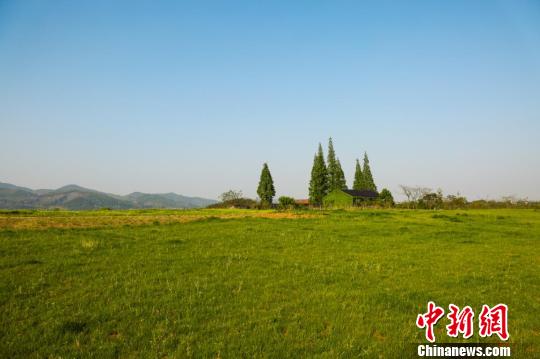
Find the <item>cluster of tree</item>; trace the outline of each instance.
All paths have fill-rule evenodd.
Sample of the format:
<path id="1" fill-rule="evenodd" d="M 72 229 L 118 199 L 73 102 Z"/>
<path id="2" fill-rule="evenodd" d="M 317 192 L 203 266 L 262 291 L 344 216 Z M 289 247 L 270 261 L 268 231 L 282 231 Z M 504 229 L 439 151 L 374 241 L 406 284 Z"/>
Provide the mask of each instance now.
<path id="1" fill-rule="evenodd" d="M 328 153 L 326 161 L 325 160 L 321 144 L 319 144 L 317 153 L 315 154 L 309 187 L 309 201 L 312 206 L 319 206 L 323 203 L 323 198 L 330 192 L 336 189 L 347 189 L 346 179 L 339 159 L 336 155 L 333 144 L 332 138 L 330 138 L 328 144 Z M 216 208 L 225 208 L 229 207 L 242 208 L 270 208 L 273 204 L 273 199 L 276 193 L 271 173 L 267 163 L 264 163 L 260 176 L 257 192 L 260 199 L 260 203 L 243 197 L 242 191 L 229 190 L 221 195 L 221 203 L 215 204 L 209 207 Z M 364 153 L 363 166 L 360 165 L 360 160 L 356 160 L 355 174 L 352 189 L 357 190 L 371 190 L 376 192 L 377 188 L 373 178 L 367 153 Z M 378 202 L 373 204 L 378 204 L 386 207 L 395 205 L 391 192 L 384 188 L 380 193 Z M 296 202 L 293 198 L 283 196 L 278 199 L 280 208 L 289 209 L 297 207 Z"/>
<path id="2" fill-rule="evenodd" d="M 430 188 L 418 186 L 408 186 L 400 185 L 403 194 L 407 197 L 407 201 L 401 202 L 398 206 L 402 208 L 423 209 L 478 209 L 511 208 L 540 208 L 540 203 L 528 201 L 527 199 L 520 199 L 513 196 L 504 197 L 500 200 L 482 200 L 468 201 L 467 198 L 459 194 L 455 195 L 450 195 L 444 196 L 441 189 L 434 191 Z"/>
<path id="3" fill-rule="evenodd" d="M 523 209 L 531 209 L 540 210 L 540 201 L 530 201 L 525 198 L 517 198 L 513 196 L 508 196 L 503 198 L 500 200 L 476 200 L 466 203 L 466 206 L 459 208 L 482 209 L 512 208 Z"/>
<path id="4" fill-rule="evenodd" d="M 481 200 L 469 201 L 461 194 L 444 196 L 441 189 L 434 191 L 430 188 L 418 186 L 410 186 L 400 185 L 401 191 L 408 200 L 396 204 L 391 192 L 385 188 L 381 190 L 376 201 L 370 202 L 369 206 L 390 207 L 396 206 L 400 208 L 417 209 L 469 209 L 512 208 L 527 208 L 540 209 L 540 202 L 531 201 L 513 196 L 504 197 L 500 200 Z M 309 201 L 311 206 L 321 206 L 324 196 L 334 189 L 347 189 L 345 177 L 339 160 L 336 156 L 331 137 L 328 146 L 328 154 L 326 162 L 320 143 L 314 160 L 309 187 Z M 209 208 L 240 208 L 253 209 L 268 208 L 273 206 L 273 199 L 276 192 L 268 165 L 264 162 L 257 190 L 260 202 L 244 197 L 241 190 L 229 190 L 220 196 L 221 202 L 209 206 Z M 367 154 L 364 154 L 363 168 L 357 158 L 353 186 L 354 190 L 370 190 L 377 191 L 371 171 Z M 298 204 L 293 197 L 282 196 L 278 200 L 278 206 L 282 209 L 291 209 L 298 208 Z"/>
<path id="5" fill-rule="evenodd" d="M 418 186 L 410 186 L 400 185 L 402 193 L 407 197 L 407 201 L 399 203 L 399 206 L 403 208 L 426 209 L 453 209 L 462 208 L 467 205 L 467 201 L 465 197 L 459 195 L 451 195 L 444 197 L 441 189 L 434 191 L 430 188 Z"/>
<path id="6" fill-rule="evenodd" d="M 347 189 L 346 179 L 339 159 L 336 155 L 333 144 L 332 138 L 329 138 L 327 160 L 325 161 L 324 155 L 321 144 L 319 144 L 318 151 L 314 158 L 314 160 L 309 187 L 309 192 L 310 204 L 318 206 L 322 204 L 323 198 L 331 191 L 335 189 Z M 264 163 L 262 169 L 258 186 L 257 193 L 261 201 L 261 207 L 266 208 L 272 206 L 275 190 L 273 180 L 267 163 Z M 353 187 L 356 190 L 370 190 L 377 191 L 372 174 L 367 154 L 365 152 L 363 162 L 363 169 L 357 158 Z M 294 198 L 286 197 L 281 197 L 279 202 L 281 207 L 288 208 L 293 207 Z M 390 192 L 386 189 L 385 194 L 385 204 L 393 203 L 393 199 Z"/>
<path id="7" fill-rule="evenodd" d="M 321 144 L 319 144 L 318 150 L 314 157 L 314 159 L 309 186 L 309 196 L 310 204 L 320 206 L 325 196 L 330 192 L 336 189 L 347 189 L 346 179 L 340 163 L 339 159 L 336 155 L 331 137 L 328 144 L 328 153 L 326 162 L 325 163 L 324 155 Z M 367 153 L 364 153 L 363 168 L 357 158 L 353 185 L 353 189 L 358 190 L 370 190 L 377 191 L 372 174 Z"/>

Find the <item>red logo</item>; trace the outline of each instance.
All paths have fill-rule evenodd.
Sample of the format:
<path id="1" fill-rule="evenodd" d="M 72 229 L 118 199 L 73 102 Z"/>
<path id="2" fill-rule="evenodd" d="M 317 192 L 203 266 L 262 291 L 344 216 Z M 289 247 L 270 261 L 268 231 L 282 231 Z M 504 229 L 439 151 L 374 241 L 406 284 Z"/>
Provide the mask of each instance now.
<path id="1" fill-rule="evenodd" d="M 480 330 L 479 333 L 481 337 L 489 337 L 493 334 L 497 334 L 501 340 L 507 340 L 509 336 L 508 331 L 507 319 L 508 309 L 505 304 L 499 304 L 492 308 L 486 305 L 483 305 L 481 313 L 479 317 L 479 326 Z"/>
<path id="2" fill-rule="evenodd" d="M 416 324 L 419 328 L 426 328 L 426 339 L 431 342 L 435 342 L 434 329 L 433 331 L 434 326 L 437 322 L 444 314 L 444 309 L 435 305 L 435 303 L 430 301 L 428 304 L 428 312 L 422 315 L 418 315 L 417 319 Z"/>
<path id="3" fill-rule="evenodd" d="M 487 305 L 483 305 L 482 310 L 479 316 L 479 335 L 482 337 L 491 337 L 494 333 L 498 335 L 500 339 L 506 341 L 509 337 L 507 316 L 508 318 L 508 307 L 504 304 L 499 304 L 491 308 Z M 466 306 L 462 309 L 453 304 L 449 304 L 449 312 L 447 316 L 450 322 L 446 327 L 448 337 L 458 337 L 460 332 L 465 339 L 472 337 L 474 328 L 474 311 L 470 306 Z M 417 327 L 421 329 L 425 329 L 425 335 L 427 340 L 432 343 L 435 341 L 434 328 L 438 321 L 443 317 L 445 312 L 443 308 L 437 306 L 434 302 L 430 301 L 428 304 L 426 313 L 418 315 L 416 322 Z"/>
<path id="4" fill-rule="evenodd" d="M 459 332 L 463 334 L 463 338 L 470 338 L 473 334 L 473 322 L 474 312 L 470 306 L 465 307 L 460 311 L 458 307 L 453 304 L 449 304 L 450 313 L 446 316 L 450 320 L 450 324 L 446 326 L 447 330 L 447 335 L 451 337 L 458 337 Z"/>

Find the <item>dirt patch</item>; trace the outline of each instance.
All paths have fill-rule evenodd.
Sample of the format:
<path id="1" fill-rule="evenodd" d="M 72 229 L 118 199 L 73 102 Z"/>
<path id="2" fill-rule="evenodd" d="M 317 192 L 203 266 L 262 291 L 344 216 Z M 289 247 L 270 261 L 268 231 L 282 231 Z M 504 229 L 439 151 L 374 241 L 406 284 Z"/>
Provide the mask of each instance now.
<path id="1" fill-rule="evenodd" d="M 282 212 L 262 212 L 254 211 L 252 213 L 208 214 L 193 215 L 193 214 L 180 215 L 176 214 L 172 215 L 154 215 L 150 214 L 142 215 L 109 216 L 105 215 L 101 216 L 97 215 L 89 216 L 42 216 L 0 216 L 0 229 L 42 229 L 57 228 L 61 229 L 76 228 L 92 228 L 113 227 L 131 225 L 136 226 L 140 225 L 182 223 L 185 223 L 212 218 L 225 219 L 254 218 L 285 219 L 316 218 L 318 214 L 304 213 Z"/>

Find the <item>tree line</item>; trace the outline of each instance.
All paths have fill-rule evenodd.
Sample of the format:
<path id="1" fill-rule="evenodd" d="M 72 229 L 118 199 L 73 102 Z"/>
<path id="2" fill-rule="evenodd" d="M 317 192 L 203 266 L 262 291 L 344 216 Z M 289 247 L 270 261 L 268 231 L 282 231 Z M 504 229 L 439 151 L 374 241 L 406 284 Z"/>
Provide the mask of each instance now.
<path id="1" fill-rule="evenodd" d="M 324 198 L 327 194 L 336 189 L 348 189 L 347 183 L 341 163 L 336 154 L 332 138 L 329 138 L 328 145 L 328 151 L 326 159 L 323 152 L 322 145 L 319 143 L 317 152 L 315 153 L 311 173 L 308 190 L 309 194 L 309 203 L 313 206 L 321 206 Z M 356 159 L 354 179 L 352 189 L 357 190 L 368 190 L 377 192 L 377 187 L 374 181 L 367 153 L 365 152 L 363 158 L 363 165 L 361 165 L 359 159 Z M 261 200 L 261 205 L 267 207 L 271 205 L 275 194 L 275 190 L 272 177 L 267 163 L 264 162 L 257 190 L 257 194 Z M 279 202 L 283 206 L 289 206 L 294 204 L 294 199 L 287 197 L 281 197 Z M 385 198 L 393 203 L 393 199 L 391 193 L 385 189 L 380 193 Z"/>
<path id="2" fill-rule="evenodd" d="M 418 186 L 410 186 L 400 185 L 401 190 L 407 200 L 396 204 L 390 191 L 384 187 L 380 192 L 376 201 L 365 202 L 370 206 L 387 207 L 395 207 L 413 209 L 456 209 L 479 208 L 540 208 L 540 202 L 517 198 L 512 196 L 504 197 L 500 200 L 477 200 L 470 202 L 465 197 L 458 194 L 444 196 L 440 189 L 435 192 L 430 188 Z M 335 189 L 348 189 L 347 182 L 339 159 L 336 154 L 332 138 L 328 140 L 328 152 L 326 160 L 320 143 L 314 156 L 309 185 L 309 206 L 321 206 L 325 196 Z M 268 164 L 264 162 L 257 189 L 260 202 L 243 197 L 242 191 L 231 190 L 222 194 L 220 199 L 222 203 L 209 206 L 219 208 L 225 205 L 241 208 L 266 208 L 271 207 L 276 193 L 272 176 Z M 354 178 L 352 189 L 357 190 L 369 190 L 377 192 L 377 187 L 373 178 L 368 155 L 364 151 L 363 164 L 356 158 Z M 297 203 L 293 197 L 281 196 L 278 201 L 281 208 L 292 208 L 297 207 Z"/>
<path id="3" fill-rule="evenodd" d="M 444 196 L 441 189 L 434 191 L 430 188 L 419 186 L 411 186 L 399 185 L 403 194 L 407 200 L 395 205 L 400 208 L 415 209 L 429 209 L 433 210 L 444 209 L 485 209 L 508 208 L 529 208 L 536 209 L 540 208 L 540 202 L 530 201 L 526 198 L 520 198 L 513 196 L 507 196 L 503 197 L 499 200 L 489 200 L 481 199 L 470 201 L 464 196 L 459 194 L 453 195 L 452 194 Z"/>

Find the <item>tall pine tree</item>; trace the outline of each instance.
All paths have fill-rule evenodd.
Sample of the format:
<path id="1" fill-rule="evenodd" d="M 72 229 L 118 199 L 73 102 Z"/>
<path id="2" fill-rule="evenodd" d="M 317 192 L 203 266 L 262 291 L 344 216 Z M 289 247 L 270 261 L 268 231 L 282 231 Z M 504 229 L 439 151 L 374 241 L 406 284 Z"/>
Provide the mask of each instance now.
<path id="1" fill-rule="evenodd" d="M 347 189 L 346 181 L 345 176 L 340 163 L 339 158 L 336 159 L 337 177 L 337 188 L 342 189 Z"/>
<path id="2" fill-rule="evenodd" d="M 323 198 L 328 192 L 328 175 L 321 144 L 319 144 L 318 151 L 314 158 L 314 161 L 311 173 L 311 177 L 309 185 L 309 196 L 310 204 L 318 206 L 322 205 Z"/>
<path id="3" fill-rule="evenodd" d="M 329 192 L 335 189 L 340 188 L 339 178 L 340 174 L 339 173 L 338 163 L 336 157 L 334 148 L 332 138 L 329 138 L 328 146 L 327 165 L 328 178 Z"/>
<path id="4" fill-rule="evenodd" d="M 377 188 L 374 182 L 369 163 L 368 157 L 366 152 L 364 155 L 363 171 L 364 185 L 364 189 L 370 190 L 377 191 Z"/>
<path id="5" fill-rule="evenodd" d="M 261 200 L 261 204 L 264 206 L 269 206 L 272 204 L 272 200 L 275 195 L 275 190 L 272 177 L 267 163 L 264 163 L 263 168 L 261 172 L 260 179 L 258 187 L 257 192 Z"/>
<path id="6" fill-rule="evenodd" d="M 361 167 L 358 159 L 356 159 L 356 165 L 354 178 L 353 189 L 356 190 L 360 190 L 364 189 L 364 179 Z"/>

